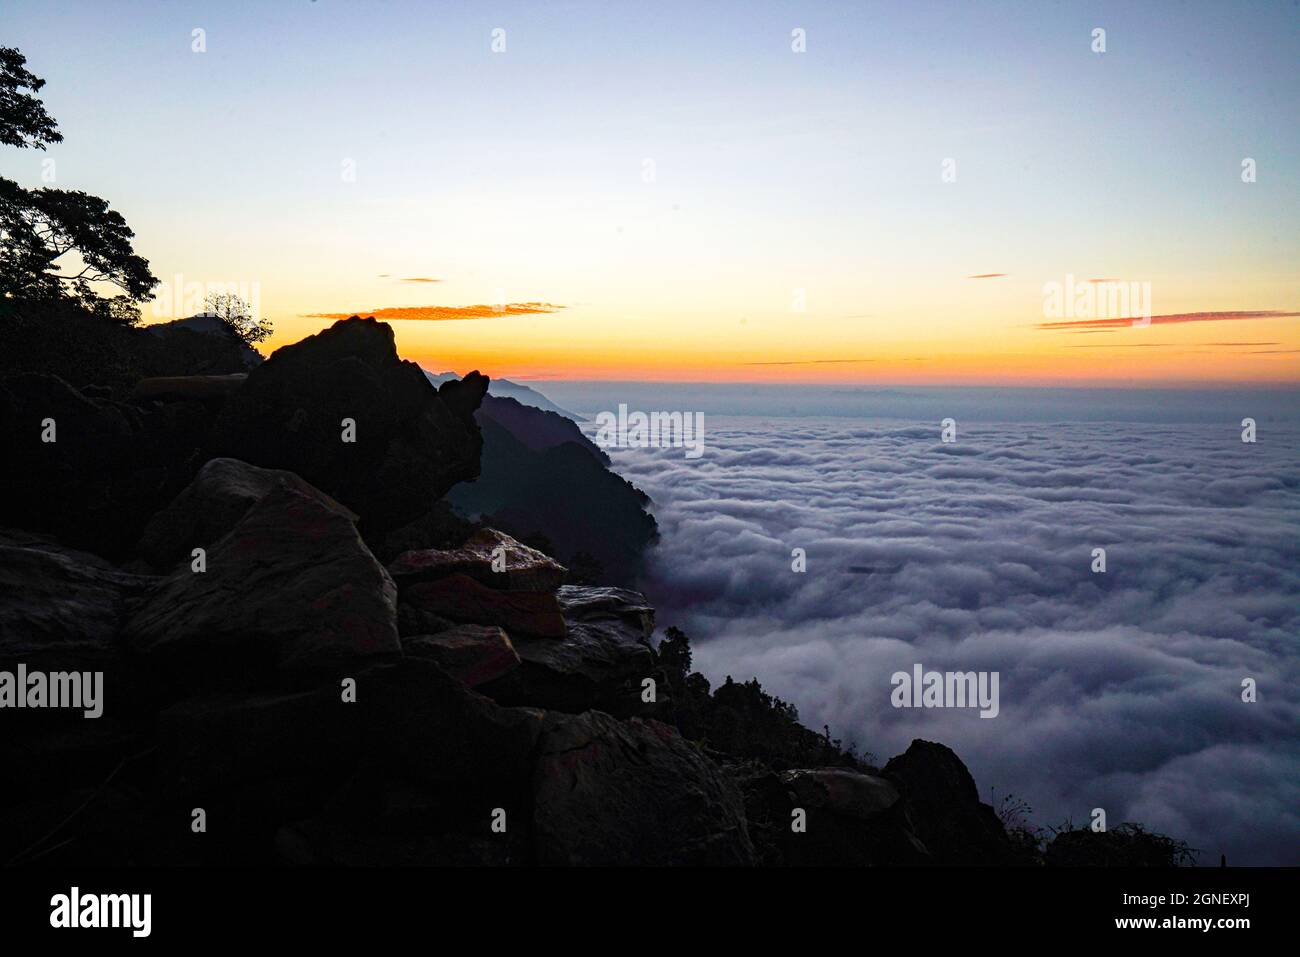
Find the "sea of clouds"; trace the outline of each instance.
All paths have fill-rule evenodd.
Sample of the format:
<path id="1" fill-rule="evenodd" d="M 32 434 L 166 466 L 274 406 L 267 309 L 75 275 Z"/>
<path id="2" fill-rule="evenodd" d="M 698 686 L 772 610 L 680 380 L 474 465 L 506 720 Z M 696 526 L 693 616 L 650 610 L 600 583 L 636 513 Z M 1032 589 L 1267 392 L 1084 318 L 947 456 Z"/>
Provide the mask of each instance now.
<path id="1" fill-rule="evenodd" d="M 1238 422 L 1223 415 L 1210 422 L 961 423 L 956 443 L 941 443 L 939 422 L 829 417 L 713 416 L 706 416 L 706 453 L 690 461 L 677 449 L 611 450 L 617 470 L 651 495 L 662 533 L 644 587 L 658 606 L 660 627 L 676 624 L 692 636 L 696 667 L 712 680 L 758 677 L 767 689 L 796 704 L 805 723 L 856 743 L 882 763 L 917 738 L 942 741 L 962 756 L 990 804 L 1012 793 L 1031 804 L 1036 824 L 1089 823 L 1092 808 L 1104 808 L 1111 827 L 1128 820 L 1188 840 L 1206 863 L 1298 864 L 1300 854 L 1300 431 L 1269 416 L 1255 444 L 1242 443 Z M 998 671 L 1001 713 L 983 720 L 974 709 L 895 709 L 889 676 L 917 664 L 939 671 Z M 1107 549 L 1107 573 L 1092 572 L 1092 549 Z M 1242 678 L 1257 681 L 1258 702 L 1242 702 Z M 807 550 L 807 572 L 791 571 L 793 548 Z"/>

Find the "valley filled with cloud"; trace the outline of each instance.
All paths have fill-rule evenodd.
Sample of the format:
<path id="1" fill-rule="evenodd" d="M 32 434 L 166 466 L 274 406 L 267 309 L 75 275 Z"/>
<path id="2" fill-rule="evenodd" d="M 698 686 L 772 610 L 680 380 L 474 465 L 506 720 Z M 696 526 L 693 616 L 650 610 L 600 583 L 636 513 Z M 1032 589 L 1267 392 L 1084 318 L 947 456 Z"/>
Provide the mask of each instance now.
<path id="1" fill-rule="evenodd" d="M 959 429 L 957 442 L 941 443 L 938 424 L 825 417 L 710 416 L 705 455 L 692 462 L 677 449 L 614 450 L 615 468 L 652 496 L 662 535 L 645 585 L 659 607 L 659 626 L 677 625 L 693 637 L 697 667 L 712 680 L 760 678 L 765 688 L 796 704 L 806 724 L 855 742 L 882 762 L 918 737 L 948 743 L 967 761 L 985 799 L 997 805 L 1008 791 L 1029 802 L 1039 825 L 1087 824 L 1093 808 L 1104 808 L 1110 826 L 1131 820 L 1189 841 L 1205 863 L 1295 864 L 1289 841 L 1300 826 L 1300 754 L 1294 732 L 1300 717 L 1300 475 L 1294 424 L 1272 421 L 1254 444 L 1243 443 L 1237 421 L 1227 414 L 1196 422 L 983 423 Z M 890 706 L 890 675 L 919 663 L 927 670 L 999 672 L 1001 703 L 997 718 L 981 719 L 975 709 L 897 709 Z M 807 550 L 807 572 L 791 570 L 795 548 Z M 1241 700 L 1246 677 L 1257 684 L 1257 702 Z M 1106 572 L 1092 571 L 1097 547 L 1106 551 Z"/>

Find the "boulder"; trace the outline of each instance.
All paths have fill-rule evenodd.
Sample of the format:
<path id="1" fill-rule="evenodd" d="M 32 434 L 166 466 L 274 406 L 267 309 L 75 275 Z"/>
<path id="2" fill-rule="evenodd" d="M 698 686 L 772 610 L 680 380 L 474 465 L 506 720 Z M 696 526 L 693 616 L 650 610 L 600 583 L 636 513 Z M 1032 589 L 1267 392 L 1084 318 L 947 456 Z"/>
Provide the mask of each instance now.
<path id="1" fill-rule="evenodd" d="M 156 437 L 148 434 L 140 410 L 105 399 L 90 399 L 58 377 L 25 373 L 0 381 L 0 443 L 6 460 L 0 472 L 0 524 L 48 532 L 69 545 L 112 557 L 129 550 L 148 516 L 166 501 L 164 491 L 170 475 L 168 457 L 158 451 Z"/>
<path id="2" fill-rule="evenodd" d="M 642 593 L 623 588 L 591 586 L 566 586 L 558 589 L 557 596 L 566 619 L 590 623 L 612 621 L 619 622 L 633 630 L 639 630 L 641 639 L 648 642 L 654 630 L 654 610 Z"/>
<path id="3" fill-rule="evenodd" d="M 942 744 L 916 739 L 905 753 L 890 759 L 883 772 L 896 782 L 907 800 L 910 816 L 918 836 L 930 851 L 936 864 L 982 866 L 1020 863 L 1018 856 L 993 808 L 981 802 L 972 776 L 954 752 Z"/>
<path id="4" fill-rule="evenodd" d="M 127 623 L 124 634 L 128 648 L 156 664 L 188 668 L 195 679 L 202 675 L 253 678 L 265 669 L 305 670 L 326 669 L 364 657 L 400 653 L 396 622 L 396 588 L 384 570 L 366 548 L 348 516 L 294 487 L 276 488 L 253 506 L 231 531 L 208 549 L 205 572 L 196 573 L 186 564 L 161 581 Z"/>
<path id="5" fill-rule="evenodd" d="M 567 570 L 543 553 L 520 543 L 510 536 L 491 528 L 477 530 L 462 546 L 451 549 L 424 549 L 404 552 L 388 566 L 389 573 L 400 586 L 420 581 L 429 581 L 455 574 L 463 574 L 484 585 L 505 590 L 541 592 L 555 592 L 563 583 Z"/>
<path id="6" fill-rule="evenodd" d="M 929 857 L 926 847 L 913 834 L 899 791 L 892 783 L 880 775 L 839 768 L 786 771 L 780 778 L 789 791 L 791 810 L 802 808 L 806 815 L 806 832 L 793 832 L 787 824 L 781 840 L 786 864 L 798 866 L 891 866 L 928 863 Z"/>
<path id="7" fill-rule="evenodd" d="M 724 771 L 738 786 L 743 796 L 747 828 L 760 866 L 785 866 L 784 844 L 791 827 L 791 812 L 794 806 L 790 793 L 778 774 L 760 761 L 733 762 L 722 758 Z"/>
<path id="8" fill-rule="evenodd" d="M 534 828 L 538 863 L 545 865 L 644 866 L 751 866 L 755 860 L 739 790 L 718 768 L 666 724 L 638 719 L 621 721 L 597 711 L 550 719 L 541 739 L 534 784 Z"/>
<path id="9" fill-rule="evenodd" d="M 417 365 L 398 358 L 390 325 L 354 316 L 300 342 L 283 347 L 250 372 L 242 388 L 229 398 L 212 429 L 210 453 L 237 458 L 264 467 L 290 470 L 358 513 L 365 533 L 379 536 L 420 516 L 454 484 L 478 476 L 481 437 L 471 415 L 488 386 L 487 378 L 475 372 L 437 392 Z M 353 441 L 344 441 L 345 419 L 354 426 Z"/>
<path id="10" fill-rule="evenodd" d="M 509 675 L 484 687 L 484 691 L 503 703 L 531 705 L 573 713 L 596 708 L 621 717 L 656 714 L 668 689 L 659 681 L 656 704 L 648 705 L 641 700 L 642 680 L 659 675 L 649 640 L 653 630 L 653 612 L 641 594 L 623 589 L 565 586 L 556 593 L 567 623 L 567 634 L 563 641 L 514 639 L 522 667 Z"/>
<path id="11" fill-rule="evenodd" d="M 197 547 L 206 548 L 233 529 L 249 510 L 275 489 L 291 488 L 318 501 L 327 508 L 355 522 L 356 515 L 293 473 L 281 470 L 263 469 L 235 459 L 215 458 L 206 463 L 191 482 L 170 504 L 155 515 L 146 527 L 137 549 L 140 556 L 157 568 L 169 567 L 179 561 L 190 559 L 192 550 Z"/>
<path id="12" fill-rule="evenodd" d="M 501 628 L 494 626 L 460 625 L 434 635 L 421 635 L 402 638 L 403 655 L 430 659 L 469 687 L 476 687 L 506 674 L 519 666 L 520 660 L 509 638 Z"/>
<path id="13" fill-rule="evenodd" d="M 117 637 L 130 599 L 143 594 L 154 579 L 124 572 L 93 555 L 66 548 L 47 538 L 18 531 L 0 530 L 0 666 L 25 661 L 31 669 L 73 667 L 100 668 L 118 655 Z"/>
<path id="14" fill-rule="evenodd" d="M 430 613 L 463 624 L 499 625 L 513 637 L 562 638 L 566 635 L 565 622 L 555 596 L 549 593 L 500 591 L 484 586 L 461 573 L 433 581 L 417 583 L 403 590 L 403 600 L 423 612 Z"/>

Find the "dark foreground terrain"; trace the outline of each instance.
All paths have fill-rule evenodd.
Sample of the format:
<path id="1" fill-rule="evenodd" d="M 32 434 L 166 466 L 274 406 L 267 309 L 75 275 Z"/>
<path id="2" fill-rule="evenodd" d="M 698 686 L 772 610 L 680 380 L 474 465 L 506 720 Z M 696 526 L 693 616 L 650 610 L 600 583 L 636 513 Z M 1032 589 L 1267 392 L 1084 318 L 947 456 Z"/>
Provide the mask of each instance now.
<path id="1" fill-rule="evenodd" d="M 488 378 L 474 373 L 435 388 L 419 368 L 398 358 L 389 326 L 354 316 L 247 369 L 246 356 L 176 333 L 177 347 L 72 355 L 72 365 L 51 370 L 32 358 L 0 379 L 0 438 L 7 452 L 0 493 L 0 673 L 103 675 L 99 718 L 10 684 L 30 707 L 0 709 L 0 861 L 10 864 L 903 865 L 1172 864 L 1186 860 L 1184 846 L 1130 825 L 1105 833 L 1007 828 L 951 749 L 920 739 L 879 768 L 799 724 L 795 710 L 750 681 L 713 687 L 691 667 L 689 638 L 672 628 L 656 645 L 653 606 L 627 587 L 655 527 L 643 497 L 559 416 L 488 396 Z"/>

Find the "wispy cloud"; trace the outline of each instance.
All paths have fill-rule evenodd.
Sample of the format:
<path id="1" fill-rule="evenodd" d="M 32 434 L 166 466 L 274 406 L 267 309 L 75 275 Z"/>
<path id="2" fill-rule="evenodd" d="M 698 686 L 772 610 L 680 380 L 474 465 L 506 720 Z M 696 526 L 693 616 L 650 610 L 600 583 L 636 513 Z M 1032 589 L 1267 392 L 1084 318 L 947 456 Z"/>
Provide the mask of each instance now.
<path id="1" fill-rule="evenodd" d="M 1287 318 L 1300 316 L 1300 312 L 1291 312 L 1275 310 L 1257 310 L 1252 311 L 1201 312 L 1151 316 L 1150 324 L 1165 324 Z M 1080 328 L 1095 329 L 1128 328 L 1136 322 L 1146 321 L 1139 317 L 1111 318 L 1073 320 L 1039 323 L 1036 328 L 1047 330 L 1074 329 Z"/>
<path id="2" fill-rule="evenodd" d="M 406 283 L 438 283 L 443 281 L 441 279 L 422 277 L 415 277 L 411 278 L 403 278 L 399 281 Z"/>
<path id="3" fill-rule="evenodd" d="M 750 366 L 781 366 L 858 363 L 874 362 L 878 360 L 871 358 L 846 358 L 841 359 L 796 360 L 782 361 L 760 361 L 741 363 Z"/>
<path id="4" fill-rule="evenodd" d="M 982 279 L 999 278 L 1007 276 L 1009 274 L 999 273 L 989 273 L 985 274 L 978 274 L 965 277 L 971 279 Z"/>
<path id="5" fill-rule="evenodd" d="M 403 307 L 386 307 L 377 309 L 337 313 L 319 313 L 305 314 L 305 318 L 345 319 L 355 315 L 363 315 L 386 321 L 446 321 L 499 318 L 509 316 L 548 314 L 562 310 L 564 306 L 541 302 L 525 302 L 493 305 L 483 304 L 460 306 L 430 305 Z"/>
<path id="6" fill-rule="evenodd" d="M 1167 342 L 1147 343 L 1092 343 L 1067 345 L 1066 348 L 1119 349 L 1150 348 L 1185 348 L 1189 345 L 1222 348 L 1268 346 L 1280 345 L 1279 342 L 1217 342 L 1184 344 Z M 1252 350 L 1250 354 L 1286 353 L 1298 350 Z"/>

